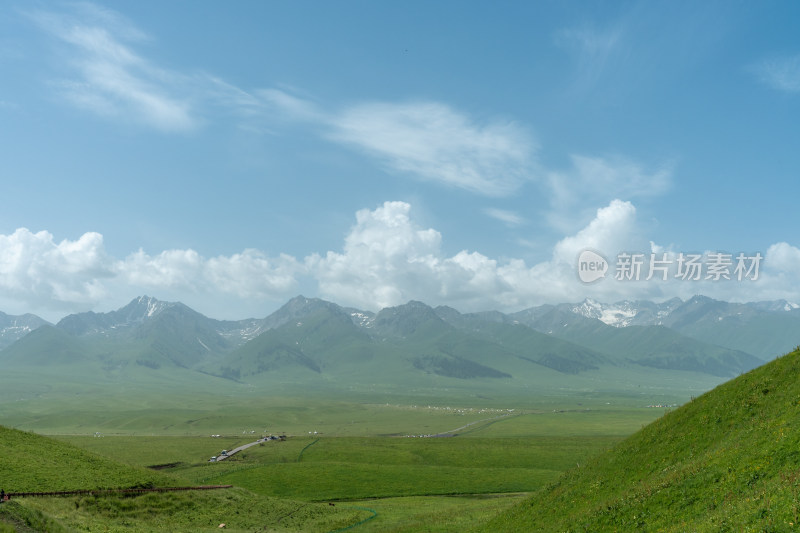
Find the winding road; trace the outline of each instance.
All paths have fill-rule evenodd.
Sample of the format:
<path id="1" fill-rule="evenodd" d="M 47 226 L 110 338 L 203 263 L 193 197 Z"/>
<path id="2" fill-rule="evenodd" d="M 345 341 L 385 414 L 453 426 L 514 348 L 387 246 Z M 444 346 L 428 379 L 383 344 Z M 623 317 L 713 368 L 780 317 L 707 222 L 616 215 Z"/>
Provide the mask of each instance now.
<path id="1" fill-rule="evenodd" d="M 269 442 L 269 440 L 259 439 L 257 441 L 243 445 L 228 451 L 226 455 L 218 455 L 216 460 L 217 462 L 222 461 L 241 451 L 264 442 Z"/>

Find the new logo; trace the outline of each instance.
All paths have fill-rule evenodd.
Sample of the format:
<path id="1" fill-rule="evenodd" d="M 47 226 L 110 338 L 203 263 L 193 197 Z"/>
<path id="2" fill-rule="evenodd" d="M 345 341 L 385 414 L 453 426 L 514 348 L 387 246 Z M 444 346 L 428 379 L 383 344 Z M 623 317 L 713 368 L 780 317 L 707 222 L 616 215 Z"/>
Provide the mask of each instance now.
<path id="1" fill-rule="evenodd" d="M 581 281 L 585 283 L 592 283 L 600 279 L 605 277 L 609 267 L 607 260 L 600 254 L 591 250 L 584 250 L 579 254 L 578 261 L 578 275 Z"/>

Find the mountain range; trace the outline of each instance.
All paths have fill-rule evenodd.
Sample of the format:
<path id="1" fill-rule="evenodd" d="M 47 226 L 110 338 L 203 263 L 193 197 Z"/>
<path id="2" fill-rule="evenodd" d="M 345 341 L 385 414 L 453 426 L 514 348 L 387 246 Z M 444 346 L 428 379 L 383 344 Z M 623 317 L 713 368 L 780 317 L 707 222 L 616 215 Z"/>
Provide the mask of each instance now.
<path id="1" fill-rule="evenodd" d="M 308 382 L 335 384 L 393 384 L 400 387 L 422 383 L 438 387 L 448 383 L 542 384 L 546 382 L 570 383 L 570 376 L 590 379 L 623 369 L 657 376 L 659 371 L 686 372 L 726 379 L 752 369 L 800 344 L 800 308 L 784 301 L 735 304 L 698 296 L 684 302 L 676 299 L 661 303 L 642 301 L 607 304 L 586 300 L 579 304 L 546 305 L 508 314 L 494 311 L 464 314 L 450 307 L 433 307 L 414 301 L 376 313 L 343 307 L 331 302 L 297 296 L 266 318 L 224 321 L 206 317 L 183 304 L 142 296 L 116 311 L 104 313 L 86 312 L 67 316 L 54 325 L 32 315 L 16 316 L 0 315 L 0 362 L 5 368 L 41 371 L 46 368 L 81 368 L 83 373 L 110 376 L 129 374 L 135 368 L 164 373 L 176 369 L 239 383 Z"/>

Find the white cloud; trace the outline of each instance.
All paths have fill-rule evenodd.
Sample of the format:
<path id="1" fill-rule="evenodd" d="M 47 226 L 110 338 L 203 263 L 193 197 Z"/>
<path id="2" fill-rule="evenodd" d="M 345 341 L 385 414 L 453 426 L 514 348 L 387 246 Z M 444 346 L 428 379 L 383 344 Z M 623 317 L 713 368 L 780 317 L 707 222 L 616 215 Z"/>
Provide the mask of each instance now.
<path id="1" fill-rule="evenodd" d="M 779 272 L 789 273 L 794 275 L 800 277 L 800 249 L 785 242 L 781 242 L 772 245 L 768 248 L 765 258 L 765 263 L 769 268 Z"/>
<path id="2" fill-rule="evenodd" d="M 637 249 L 641 243 L 632 238 L 636 231 L 636 210 L 632 203 L 615 199 L 606 207 L 597 210 L 595 217 L 587 226 L 572 236 L 566 237 L 557 243 L 554 249 L 553 258 L 554 262 L 560 264 L 567 264 L 574 268 L 575 261 L 581 251 L 585 249 L 593 249 L 607 254 L 625 250 Z"/>
<path id="3" fill-rule="evenodd" d="M 671 184 L 671 170 L 667 164 L 653 171 L 646 171 L 638 163 L 622 157 L 592 157 L 577 155 L 571 155 L 572 168 L 563 172 L 549 172 L 546 179 L 550 199 L 551 209 L 547 216 L 550 224 L 561 231 L 575 231 L 576 223 L 583 224 L 590 215 L 587 211 L 595 206 L 604 204 L 615 198 L 627 198 L 631 199 L 656 196 L 668 190 Z"/>
<path id="4" fill-rule="evenodd" d="M 578 281 L 575 271 L 575 260 L 583 248 L 613 249 L 624 244 L 629 246 L 636 234 L 635 209 L 629 202 L 614 201 L 608 207 L 598 210 L 595 220 L 577 234 L 561 241 L 555 247 L 552 260 L 529 267 L 523 260 L 512 260 L 503 264 L 480 253 L 464 250 L 449 258 L 441 252 L 441 234 L 433 229 L 422 229 L 410 217 L 411 206 L 403 202 L 388 202 L 374 211 L 362 210 L 357 214 L 357 222 L 346 239 L 343 253 L 329 252 L 323 257 L 316 255 L 307 259 L 310 273 L 318 280 L 321 294 L 338 302 L 373 309 L 400 304 L 412 299 L 422 300 L 431 304 L 448 304 L 463 310 L 510 309 L 580 297 L 586 289 Z"/>
<path id="5" fill-rule="evenodd" d="M 330 118 L 333 139 L 356 147 L 382 160 L 393 170 L 414 175 L 419 178 L 457 187 L 488 196 L 504 196 L 514 191 L 527 179 L 532 178 L 532 156 L 536 147 L 529 135 L 520 127 L 510 122 L 481 124 L 441 103 L 431 102 L 401 104 L 375 103 L 353 106 Z"/>
<path id="6" fill-rule="evenodd" d="M 413 224 L 409 217 L 410 205 L 403 202 L 387 202 L 374 211 L 362 210 L 356 214 L 357 222 L 345 240 L 343 253 L 329 251 L 325 256 L 313 254 L 305 260 L 312 276 L 317 279 L 322 294 L 349 304 L 373 308 L 402 303 L 414 297 L 418 290 L 437 292 L 435 274 L 439 266 L 441 235 L 433 229 L 422 229 Z"/>
<path id="7" fill-rule="evenodd" d="M 68 46 L 63 52 L 73 77 L 52 82 L 63 96 L 73 104 L 100 115 L 144 123 L 163 131 L 182 131 L 194 128 L 199 123 L 193 115 L 189 97 L 174 94 L 173 85 L 186 86 L 186 77 L 158 67 L 133 51 L 129 43 L 142 41 L 146 38 L 138 29 L 117 14 L 91 4 L 80 4 L 74 13 L 37 12 L 30 15 L 42 28 Z"/>
<path id="8" fill-rule="evenodd" d="M 66 240 L 56 243 L 51 233 L 44 231 L 33 233 L 23 227 L 8 235 L 0 235 L 0 287 L 2 291 L 2 301 L 16 300 L 33 306 L 62 309 L 76 303 L 93 303 L 106 294 L 102 281 L 114 275 L 112 262 L 103 249 L 103 237 L 97 233 L 87 233 L 74 241 Z"/>
<path id="9" fill-rule="evenodd" d="M 632 203 L 615 199 L 598 210 L 587 226 L 555 243 L 550 259 L 530 266 L 523 259 L 497 260 L 477 251 L 463 250 L 451 256 L 442 253 L 443 236 L 436 229 L 420 227 L 414 220 L 410 203 L 388 201 L 374 209 L 358 210 L 355 223 L 344 239 L 342 250 L 309 255 L 302 260 L 283 254 L 273 257 L 252 248 L 233 255 L 206 258 L 193 250 L 168 250 L 152 255 L 140 250 L 120 260 L 106 255 L 101 234 L 88 232 L 75 240 L 56 242 L 50 233 L 20 229 L 9 235 L 0 235 L 0 310 L 27 312 L 84 311 L 101 305 L 114 309 L 124 304 L 119 295 L 131 296 L 146 293 L 201 305 L 197 310 L 212 317 L 245 318 L 237 313 L 242 309 L 259 310 L 265 302 L 277 304 L 294 295 L 301 285 L 317 284 L 316 294 L 344 305 L 374 310 L 416 299 L 434 305 L 450 305 L 462 311 L 497 310 L 512 311 L 546 303 L 576 302 L 588 297 L 610 302 L 626 299 L 664 299 L 676 296 L 686 299 L 697 293 L 728 301 L 786 299 L 800 303 L 800 248 L 783 242 L 771 245 L 763 255 L 758 280 L 714 280 L 688 281 L 674 278 L 674 267 L 678 252 L 645 239 Z M 648 273 L 646 263 L 638 280 L 615 280 L 615 261 L 619 252 L 642 253 L 649 262 L 650 253 L 666 253 L 673 266 L 667 280 L 644 280 Z M 587 248 L 600 253 L 611 263 L 607 278 L 588 285 L 579 281 L 576 269 L 578 254 Z"/>
<path id="10" fill-rule="evenodd" d="M 503 222 L 510 227 L 514 227 L 522 225 L 527 221 L 522 217 L 514 212 L 506 210 L 494 208 L 486 208 L 482 211 L 489 216 Z"/>
<path id="11" fill-rule="evenodd" d="M 792 56 L 787 56 L 766 60 L 754 66 L 750 69 L 758 78 L 762 82 L 777 90 L 791 93 L 800 92 L 800 54 Z"/>
<path id="12" fill-rule="evenodd" d="M 206 277 L 213 287 L 218 291 L 235 295 L 244 298 L 270 298 L 276 295 L 284 295 L 295 289 L 297 285 L 297 276 L 305 271 L 303 267 L 295 258 L 282 253 L 278 258 L 271 259 L 261 252 L 253 249 L 248 249 L 243 252 L 229 257 L 221 256 L 209 259 L 206 268 Z"/>
<path id="13" fill-rule="evenodd" d="M 271 298 L 288 294 L 296 285 L 296 275 L 302 271 L 302 267 L 294 258 L 282 254 L 278 259 L 271 259 L 257 250 L 249 249 L 229 257 L 222 256 L 206 259 L 192 249 L 186 250 L 170 250 L 151 256 L 140 250 L 117 263 L 116 270 L 126 284 L 147 290 L 156 289 L 235 295 L 244 299 L 261 298 Z"/>

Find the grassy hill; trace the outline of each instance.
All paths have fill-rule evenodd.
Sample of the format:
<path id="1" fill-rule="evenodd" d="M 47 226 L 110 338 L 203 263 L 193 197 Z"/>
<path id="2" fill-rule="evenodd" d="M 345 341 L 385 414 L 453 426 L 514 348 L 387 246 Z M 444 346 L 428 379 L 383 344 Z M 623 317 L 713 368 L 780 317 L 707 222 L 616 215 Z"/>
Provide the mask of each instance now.
<path id="1" fill-rule="evenodd" d="M 226 531 L 331 531 L 352 525 L 368 517 L 369 513 L 359 509 L 334 508 L 327 506 L 261 496 L 240 488 L 223 490 L 155 493 L 136 495 L 108 494 L 37 498 L 15 498 L 0 505 L 0 532 L 22 532 L 43 531 L 58 533 L 78 530 L 89 531 L 217 531 L 220 523 L 226 523 Z M 191 485 L 188 481 L 140 467 L 126 465 L 81 449 L 64 442 L 0 426 L 0 488 L 7 492 L 38 492 L 146 487 L 170 487 Z"/>
<path id="2" fill-rule="evenodd" d="M 800 397 L 800 349 L 715 388 L 654 422 L 607 452 L 573 470 L 545 490 L 479 529 L 483 531 L 788 531 L 800 528 Z"/>
<path id="3" fill-rule="evenodd" d="M 101 457 L 59 441 L 37 435 L 0 426 L 0 471 L 2 475 L 0 488 L 8 492 L 23 492 L 56 491 L 113 488 L 147 487 L 168 483 L 168 479 L 146 469 L 129 467 Z"/>

